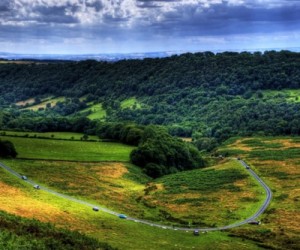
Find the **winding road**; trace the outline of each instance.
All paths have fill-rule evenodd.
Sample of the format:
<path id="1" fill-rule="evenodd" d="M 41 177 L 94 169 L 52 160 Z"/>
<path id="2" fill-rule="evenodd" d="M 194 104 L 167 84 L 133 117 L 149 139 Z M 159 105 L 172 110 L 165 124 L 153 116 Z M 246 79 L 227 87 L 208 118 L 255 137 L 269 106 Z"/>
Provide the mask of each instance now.
<path id="1" fill-rule="evenodd" d="M 192 231 L 196 230 L 201 231 L 215 231 L 229 229 L 237 227 L 254 221 L 265 211 L 268 206 L 270 202 L 272 197 L 272 193 L 270 189 L 256 173 L 242 160 L 236 159 L 257 181 L 264 189 L 266 193 L 266 198 L 262 205 L 255 214 L 252 215 L 248 218 L 242 221 L 237 222 L 229 225 L 219 227 L 209 228 L 194 228 L 176 227 L 159 224 L 149 221 L 139 219 L 130 217 L 127 217 L 126 220 L 134 221 L 135 222 L 140 223 L 159 228 L 166 229 L 184 231 Z M 74 202 L 93 208 L 96 208 L 104 212 L 112 215 L 119 216 L 120 213 L 107 209 L 103 207 L 80 200 L 67 195 L 62 194 L 45 187 L 41 186 L 31 180 L 28 179 L 23 181 L 33 186 L 39 185 L 40 188 L 42 190 L 57 196 L 68 200 Z M 2 163 L 0 163 L 0 167 L 1 167 L 11 174 L 18 178 L 22 179 L 22 175 L 19 174 L 9 167 Z"/>

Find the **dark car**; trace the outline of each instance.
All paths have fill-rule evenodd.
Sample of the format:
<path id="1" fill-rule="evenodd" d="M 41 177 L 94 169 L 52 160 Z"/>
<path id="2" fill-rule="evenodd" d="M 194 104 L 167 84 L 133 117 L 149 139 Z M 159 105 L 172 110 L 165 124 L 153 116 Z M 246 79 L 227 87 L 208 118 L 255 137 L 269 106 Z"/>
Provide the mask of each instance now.
<path id="1" fill-rule="evenodd" d="M 24 180 L 27 180 L 27 178 L 24 174 L 21 178 Z"/>
<path id="2" fill-rule="evenodd" d="M 259 221 L 251 221 L 247 224 L 258 225 L 260 225 L 261 222 Z"/>
<path id="3" fill-rule="evenodd" d="M 193 233 L 194 236 L 199 236 L 200 234 L 199 235 L 199 230 L 194 230 Z"/>
<path id="4" fill-rule="evenodd" d="M 98 212 L 99 210 L 99 208 L 97 207 L 93 207 L 93 211 L 94 211 Z"/>

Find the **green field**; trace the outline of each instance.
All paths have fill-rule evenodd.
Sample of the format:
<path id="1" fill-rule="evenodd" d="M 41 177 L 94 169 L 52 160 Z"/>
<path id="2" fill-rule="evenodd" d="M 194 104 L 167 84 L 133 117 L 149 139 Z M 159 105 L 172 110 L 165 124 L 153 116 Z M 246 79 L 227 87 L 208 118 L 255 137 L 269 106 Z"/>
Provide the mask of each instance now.
<path id="1" fill-rule="evenodd" d="M 283 90 L 268 90 L 262 91 L 263 94 L 265 98 L 270 99 L 276 99 L 280 100 L 281 99 L 285 100 L 289 102 L 300 102 L 300 89 L 285 89 Z"/>
<path id="2" fill-rule="evenodd" d="M 3 136 L 5 133 L 5 136 L 22 137 L 42 138 L 56 139 L 69 140 L 81 140 L 84 134 L 79 133 L 67 132 L 26 132 L 8 131 L 0 131 L 0 135 Z M 88 139 L 86 140 L 93 140 L 98 141 L 99 139 L 99 137 L 95 136 L 88 136 Z"/>
<path id="3" fill-rule="evenodd" d="M 37 159 L 59 160 L 76 161 L 129 161 L 129 155 L 134 147 L 126 145 L 120 143 L 104 142 L 97 142 L 75 141 L 55 140 L 32 138 L 13 137 L 5 136 L 0 136 L 0 139 L 9 140 L 14 143 L 15 146 L 18 153 L 18 158 Z"/>
<path id="4" fill-rule="evenodd" d="M 127 99 L 121 102 L 121 108 L 124 109 L 128 108 L 129 109 L 140 109 L 142 106 L 140 102 L 134 97 Z"/>
<path id="5" fill-rule="evenodd" d="M 190 223 L 203 226 L 210 226 L 208 227 L 227 225 L 247 218 L 256 212 L 262 203 L 265 194 L 263 190 L 257 183 L 253 177 L 249 175 L 245 169 L 235 160 L 224 161 L 212 167 L 200 170 L 185 171 L 180 173 L 165 176 L 156 180 L 156 185 L 164 187 L 160 190 L 156 190 L 152 193 L 152 197 L 148 197 L 148 201 L 155 203 L 161 203 L 170 208 L 173 216 L 183 219 L 190 215 Z"/>
<path id="6" fill-rule="evenodd" d="M 98 119 L 102 119 L 106 117 L 106 112 L 103 108 L 101 103 L 96 103 L 98 104 L 94 104 L 85 109 L 80 111 L 81 113 L 86 112 L 90 112 L 90 113 L 87 117 L 92 120 Z"/>

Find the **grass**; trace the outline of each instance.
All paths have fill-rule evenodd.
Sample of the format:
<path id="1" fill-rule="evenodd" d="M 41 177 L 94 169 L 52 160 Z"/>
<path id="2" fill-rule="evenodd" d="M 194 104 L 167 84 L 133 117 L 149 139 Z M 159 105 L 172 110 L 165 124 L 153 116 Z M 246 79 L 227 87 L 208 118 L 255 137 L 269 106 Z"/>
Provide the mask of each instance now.
<path id="1" fill-rule="evenodd" d="M 7 131 L 0 131 L 0 135 L 10 136 L 17 137 L 23 137 L 44 138 L 54 139 L 63 140 L 81 140 L 84 134 L 80 133 L 66 132 L 27 132 Z M 94 140 L 98 141 L 99 139 L 99 137 L 95 136 L 90 136 L 89 135 L 88 140 Z"/>
<path id="2" fill-rule="evenodd" d="M 128 108 L 129 109 L 141 109 L 142 107 L 141 103 L 134 97 L 127 99 L 122 101 L 121 104 L 121 108 L 124 109 Z"/>
<path id="3" fill-rule="evenodd" d="M 300 137 L 254 137 L 252 138 L 236 138 L 224 144 L 221 149 L 222 153 L 228 150 L 242 150 L 243 153 L 236 155 L 241 157 L 247 161 L 251 166 L 263 179 L 271 188 L 273 192 L 273 198 L 270 206 L 262 217 L 262 227 L 258 230 L 252 229 L 238 228 L 233 230 L 233 235 L 237 237 L 246 238 L 261 242 L 260 245 L 264 247 L 278 249 L 299 249 L 300 243 L 300 230 L 299 223 L 300 219 L 299 212 L 300 208 L 299 204 L 300 198 L 299 192 L 300 188 Z"/>
<path id="4" fill-rule="evenodd" d="M 134 147 L 126 145 L 120 143 L 106 142 L 97 142 L 75 141 L 54 140 L 42 139 L 0 136 L 1 139 L 6 140 L 13 142 L 15 146 L 18 153 L 18 158 L 35 159 L 60 160 L 71 161 L 129 161 L 129 156 L 130 152 L 134 149 Z"/>
<path id="5" fill-rule="evenodd" d="M 63 102 L 67 99 L 64 97 L 55 97 L 57 98 L 53 98 L 42 102 L 36 105 L 35 105 L 25 108 L 26 111 L 26 109 L 28 110 L 37 111 L 42 108 L 45 109 L 47 105 L 47 104 L 51 104 L 51 107 L 53 107 L 59 102 Z"/>
<path id="6" fill-rule="evenodd" d="M 267 90 L 263 91 L 263 94 L 266 98 L 271 99 L 269 98 L 276 99 L 282 99 L 288 102 L 300 102 L 300 89 L 286 89 L 282 90 Z"/>
<path id="7" fill-rule="evenodd" d="M 73 232 L 68 230 L 57 229 L 52 225 L 48 223 L 43 223 L 36 220 L 31 220 L 17 216 L 16 216 L 0 211 L 0 248 L 8 250 L 21 249 L 52 249 L 63 250 L 67 249 L 71 250 L 80 249 L 105 249 L 107 250 L 112 249 L 108 244 L 101 243 L 95 239 L 86 236 L 77 232 Z"/>
<path id="8" fill-rule="evenodd" d="M 90 113 L 87 117 L 92 120 L 99 119 L 104 119 L 106 117 L 106 113 L 105 108 L 104 110 L 101 103 L 97 103 L 97 104 L 92 105 L 85 109 L 79 112 L 82 112 L 80 113 L 86 112 L 90 112 Z"/>
<path id="9" fill-rule="evenodd" d="M 66 228 L 70 230 L 77 230 L 97 239 L 120 249 L 140 249 L 138 250 L 159 249 L 169 250 L 178 249 L 237 249 L 260 249 L 252 241 L 229 238 L 227 232 L 214 232 L 195 237 L 190 233 L 160 229 L 120 219 L 115 216 L 110 215 L 100 212 L 93 212 L 91 208 L 86 207 L 83 205 L 67 201 L 62 198 L 54 196 L 42 191 L 37 191 L 22 181 L 6 173 L 4 170 L 0 169 L 0 184 L 2 192 L 0 194 L 0 206 L 2 210 L 24 217 L 37 219 L 43 222 L 49 222 L 53 223 L 60 228 Z"/>
<path id="10" fill-rule="evenodd" d="M 263 200 L 262 189 L 248 173 L 242 168 L 240 164 L 235 161 L 226 161 L 207 169 L 192 170 L 163 177 L 155 181 L 156 189 L 152 188 L 151 194 L 143 198 L 150 204 L 159 204 L 159 206 L 168 208 L 169 216 L 175 217 L 179 221 L 187 221 L 191 224 L 202 226 L 217 226 L 226 225 L 246 218 L 255 213 Z M 251 202 L 245 202 L 245 199 L 251 199 Z"/>
<path id="11" fill-rule="evenodd" d="M 193 170 L 167 176 L 150 183 L 151 179 L 143 174 L 140 168 L 127 163 L 93 163 L 61 162 L 10 160 L 7 164 L 13 166 L 16 171 L 39 183 L 45 184 L 52 189 L 93 202 L 97 202 L 107 207 L 131 216 L 176 225 L 188 225 L 192 219 L 195 225 L 210 225 L 216 224 L 223 225 L 245 218 L 255 212 L 261 201 L 260 189 L 237 162 L 233 161 L 219 165 L 215 168 L 211 168 L 207 170 Z M 243 197 L 256 198 L 245 204 Z M 195 217 L 206 218 L 201 221 Z M 225 207 L 220 212 L 218 207 Z M 223 215 L 218 216 L 219 212 Z"/>

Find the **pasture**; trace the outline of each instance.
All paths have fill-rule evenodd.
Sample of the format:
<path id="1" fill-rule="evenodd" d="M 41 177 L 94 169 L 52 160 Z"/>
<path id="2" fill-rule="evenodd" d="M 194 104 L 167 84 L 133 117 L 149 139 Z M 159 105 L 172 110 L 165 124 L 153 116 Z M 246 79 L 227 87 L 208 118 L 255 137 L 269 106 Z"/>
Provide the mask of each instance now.
<path id="1" fill-rule="evenodd" d="M 11 137 L 9 136 L 0 136 L 0 139 L 7 140 L 13 142 L 15 146 L 18 153 L 18 158 L 33 159 L 58 160 L 71 161 L 118 161 L 125 162 L 129 161 L 129 155 L 134 147 L 119 143 L 111 142 L 100 142 L 78 141 L 54 140 L 34 138 Z"/>

